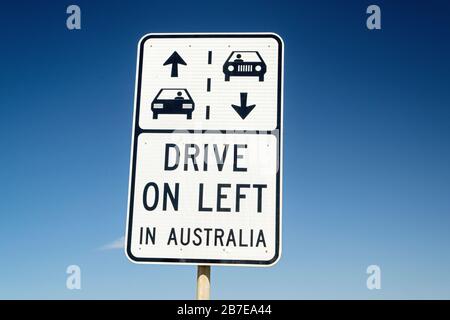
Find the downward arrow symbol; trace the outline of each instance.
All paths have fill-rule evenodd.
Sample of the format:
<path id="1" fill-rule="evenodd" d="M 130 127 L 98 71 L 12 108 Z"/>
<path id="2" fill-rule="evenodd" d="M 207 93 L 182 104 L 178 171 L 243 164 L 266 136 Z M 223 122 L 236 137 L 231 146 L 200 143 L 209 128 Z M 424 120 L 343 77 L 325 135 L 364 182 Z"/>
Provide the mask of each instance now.
<path id="1" fill-rule="evenodd" d="M 231 105 L 234 109 L 239 115 L 242 119 L 245 119 L 248 115 L 254 108 L 256 106 L 255 104 L 247 106 L 247 97 L 248 93 L 245 93 L 241 92 L 240 95 L 240 102 L 241 100 L 240 106 L 235 105 L 233 104 Z"/>

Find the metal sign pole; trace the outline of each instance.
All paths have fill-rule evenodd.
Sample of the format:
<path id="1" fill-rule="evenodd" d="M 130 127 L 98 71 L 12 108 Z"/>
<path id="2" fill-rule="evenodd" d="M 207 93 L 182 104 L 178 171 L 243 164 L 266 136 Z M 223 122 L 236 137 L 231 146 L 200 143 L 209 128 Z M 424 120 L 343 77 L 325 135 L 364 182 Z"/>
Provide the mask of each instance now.
<path id="1" fill-rule="evenodd" d="M 209 300 L 210 298 L 210 275 L 211 267 L 208 265 L 199 265 L 197 268 L 197 300 Z"/>

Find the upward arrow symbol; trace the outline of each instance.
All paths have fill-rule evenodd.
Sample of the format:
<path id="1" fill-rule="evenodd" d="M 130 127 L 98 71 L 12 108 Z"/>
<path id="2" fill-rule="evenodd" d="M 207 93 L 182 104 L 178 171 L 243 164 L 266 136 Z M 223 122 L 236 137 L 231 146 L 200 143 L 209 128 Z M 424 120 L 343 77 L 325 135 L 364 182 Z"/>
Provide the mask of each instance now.
<path id="1" fill-rule="evenodd" d="M 248 115 L 254 108 L 256 106 L 255 104 L 247 106 L 247 97 L 248 93 L 241 92 L 240 95 L 240 99 L 241 103 L 240 106 L 234 105 L 232 105 L 232 106 L 242 119 L 245 119 Z"/>
<path id="2" fill-rule="evenodd" d="M 175 51 L 174 51 L 170 57 L 165 61 L 163 65 L 165 66 L 170 64 L 172 65 L 171 72 L 171 77 L 178 77 L 178 64 L 187 65 L 186 63 L 179 54 Z"/>

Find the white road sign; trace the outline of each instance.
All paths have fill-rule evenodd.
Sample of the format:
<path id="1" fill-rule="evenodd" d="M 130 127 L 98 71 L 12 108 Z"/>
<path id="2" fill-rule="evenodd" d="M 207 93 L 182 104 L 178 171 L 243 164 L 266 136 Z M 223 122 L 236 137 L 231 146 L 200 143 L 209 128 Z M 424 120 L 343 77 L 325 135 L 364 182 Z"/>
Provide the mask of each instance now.
<path id="1" fill-rule="evenodd" d="M 133 262 L 146 263 L 222 264 L 268 266 L 278 262 L 281 252 L 282 124 L 283 98 L 283 43 L 280 37 L 271 33 L 204 33 L 198 34 L 147 34 L 139 43 L 130 175 L 126 254 Z"/>

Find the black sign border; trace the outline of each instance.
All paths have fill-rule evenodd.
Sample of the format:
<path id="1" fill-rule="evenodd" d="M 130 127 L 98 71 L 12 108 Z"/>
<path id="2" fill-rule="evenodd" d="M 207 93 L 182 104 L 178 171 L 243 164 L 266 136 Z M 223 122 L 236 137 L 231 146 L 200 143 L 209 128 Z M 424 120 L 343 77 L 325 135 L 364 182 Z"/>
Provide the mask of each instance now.
<path id="1" fill-rule="evenodd" d="M 141 39 L 139 47 L 137 77 L 134 116 L 134 123 L 133 142 L 131 158 L 132 164 L 130 170 L 131 177 L 129 189 L 129 199 L 127 220 L 127 236 L 125 248 L 126 255 L 132 262 L 141 263 L 191 264 L 199 264 L 197 265 L 210 264 L 271 266 L 280 260 L 281 252 L 281 215 L 280 204 L 281 198 L 282 144 L 283 136 L 282 125 L 282 119 L 283 59 L 283 41 L 277 34 L 271 33 L 233 33 L 229 34 L 225 33 L 214 33 L 212 34 L 202 33 L 196 34 L 148 34 Z M 131 251 L 131 243 L 133 219 L 133 207 L 134 201 L 138 137 L 142 133 L 171 133 L 174 131 L 163 129 L 153 130 L 141 129 L 139 125 L 140 97 L 142 78 L 143 55 L 145 42 L 152 38 L 272 38 L 276 40 L 278 44 L 278 80 L 277 87 L 278 91 L 277 102 L 277 125 L 276 129 L 271 131 L 278 131 L 278 168 L 276 182 L 276 208 L 275 253 L 274 257 L 269 260 L 246 260 L 224 259 L 189 259 L 167 258 L 147 258 L 135 257 Z M 199 130 L 185 130 L 190 133 L 198 133 Z"/>

